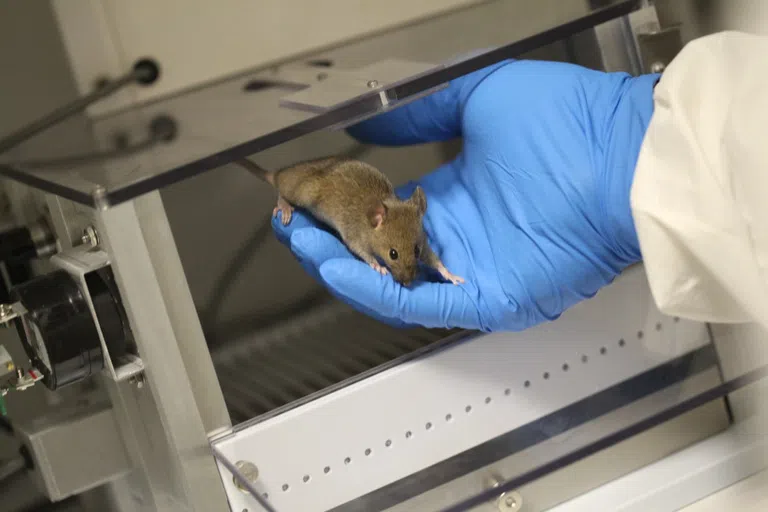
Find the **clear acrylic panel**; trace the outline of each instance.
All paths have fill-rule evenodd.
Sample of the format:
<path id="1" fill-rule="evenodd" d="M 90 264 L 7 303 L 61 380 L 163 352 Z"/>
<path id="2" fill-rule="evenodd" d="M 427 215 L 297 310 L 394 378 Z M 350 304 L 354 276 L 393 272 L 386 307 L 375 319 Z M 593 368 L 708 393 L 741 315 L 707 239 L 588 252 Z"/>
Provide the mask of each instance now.
<path id="1" fill-rule="evenodd" d="M 502 35 L 512 20 L 517 20 L 517 28 L 508 32 L 503 44 L 478 52 L 461 44 L 461 38 L 447 38 L 444 55 L 435 55 L 434 62 L 416 62 L 406 55 L 394 59 L 389 55 L 377 55 L 373 61 L 355 69 L 315 68 L 302 62 L 284 68 L 278 75 L 267 69 L 231 78 L 101 119 L 85 122 L 81 117 L 52 128 L 46 144 L 31 145 L 33 158 L 0 158 L 0 174 L 85 204 L 108 207 L 318 130 L 337 129 L 403 104 L 433 91 L 451 80 L 506 58 L 511 58 L 627 14 L 641 6 L 640 0 L 545 0 L 558 8 L 548 10 L 542 5 L 531 11 L 522 3 L 507 1 L 487 2 L 451 15 L 422 23 L 445 23 L 445 29 L 460 33 L 463 23 L 481 24 Z M 93 141 L 89 148 L 77 148 L 88 153 L 115 149 L 117 138 L 136 144 L 146 138 L 150 124 L 161 117 L 174 121 L 177 132 L 173 141 L 153 145 L 138 152 L 103 159 L 55 162 L 73 151 L 55 143 L 58 135 L 81 129 Z"/>

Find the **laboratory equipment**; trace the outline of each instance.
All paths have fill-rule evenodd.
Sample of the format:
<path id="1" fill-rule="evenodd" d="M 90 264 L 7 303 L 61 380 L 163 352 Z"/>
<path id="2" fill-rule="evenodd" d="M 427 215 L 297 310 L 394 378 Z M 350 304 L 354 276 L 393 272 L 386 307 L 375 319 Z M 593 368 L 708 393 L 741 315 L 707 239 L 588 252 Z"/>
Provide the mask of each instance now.
<path id="1" fill-rule="evenodd" d="M 723 364 L 723 347 L 730 333 L 707 325 L 663 316 L 655 308 L 641 267 L 633 267 L 609 287 L 555 321 L 523 332 L 485 334 L 454 330 L 389 328 L 332 300 L 261 333 L 214 345 L 206 342 L 160 190 L 316 132 L 337 130 L 436 91 L 450 80 L 490 64 L 567 40 L 570 59 L 627 72 L 662 71 L 683 42 L 677 27 L 661 27 L 652 6 L 629 0 L 393 2 L 369 5 L 370 12 L 354 14 L 352 2 L 339 0 L 319 6 L 306 2 L 186 2 L 182 13 L 148 1 L 51 4 L 80 95 L 97 94 L 100 101 L 83 105 L 88 135 L 82 147 L 69 148 L 22 136 L 0 158 L 0 174 L 15 182 L 7 197 L 11 203 L 36 203 L 46 235 L 24 238 L 22 263 L 38 262 L 30 277 L 12 281 L 0 321 L 16 324 L 29 365 L 1 353 L 3 393 L 18 396 L 32 385 L 59 392 L 90 381 L 97 387 L 71 406 L 50 407 L 32 421 L 14 423 L 43 490 L 52 501 L 97 488 L 109 488 L 109 510 L 355 510 L 577 510 L 579 499 L 612 507 L 648 505 L 664 493 L 666 509 L 674 510 L 761 469 L 755 456 L 766 442 L 731 410 L 728 396 L 763 380 L 765 362 L 754 358 L 750 367 Z M 155 80 L 143 85 L 127 81 L 101 97 L 107 86 L 148 61 L 156 64 Z M 645 478 L 641 491 L 624 491 L 609 504 L 596 494 L 633 478 Z M 642 473 L 664 474 L 671 459 L 678 466 L 678 493 L 670 495 L 668 482 Z M 691 467 L 685 453 L 707 454 L 709 472 Z M 269 11 L 297 23 L 291 30 L 275 29 Z M 71 118 L 42 130 L 53 135 L 74 130 Z M 218 42 L 223 26 L 231 38 Z M 86 449 L 100 456 L 78 457 Z"/>

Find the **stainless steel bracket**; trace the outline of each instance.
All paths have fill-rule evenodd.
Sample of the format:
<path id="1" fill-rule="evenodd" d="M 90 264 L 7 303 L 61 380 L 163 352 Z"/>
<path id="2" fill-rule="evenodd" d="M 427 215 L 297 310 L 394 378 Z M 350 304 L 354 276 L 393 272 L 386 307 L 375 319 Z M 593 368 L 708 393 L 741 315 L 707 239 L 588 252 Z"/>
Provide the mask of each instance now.
<path id="1" fill-rule="evenodd" d="M 301 91 L 288 95 L 280 100 L 280 106 L 320 113 L 332 110 L 369 96 L 380 96 L 382 106 L 389 105 L 391 98 L 386 94 L 386 89 L 428 74 L 445 66 L 394 59 L 387 59 L 355 70 L 323 69 L 308 66 L 304 68 L 291 68 L 281 72 L 281 78 L 291 83 L 304 85 Z"/>
<path id="2" fill-rule="evenodd" d="M 109 350 L 109 346 L 100 325 L 86 279 L 87 274 L 111 265 L 108 254 L 99 248 L 93 247 L 89 244 L 83 244 L 70 250 L 56 254 L 50 260 L 53 266 L 67 271 L 76 279 L 86 301 L 98 333 L 103 353 L 105 374 L 110 378 L 118 382 L 131 379 L 144 371 L 144 364 L 138 354 L 127 353 L 118 359 L 113 357 Z"/>
<path id="3" fill-rule="evenodd" d="M 653 32 L 643 33 L 637 34 L 637 38 L 640 49 L 641 61 L 644 72 L 661 73 L 680 51 L 683 47 L 683 43 L 680 25 L 675 26 L 665 27 Z"/>

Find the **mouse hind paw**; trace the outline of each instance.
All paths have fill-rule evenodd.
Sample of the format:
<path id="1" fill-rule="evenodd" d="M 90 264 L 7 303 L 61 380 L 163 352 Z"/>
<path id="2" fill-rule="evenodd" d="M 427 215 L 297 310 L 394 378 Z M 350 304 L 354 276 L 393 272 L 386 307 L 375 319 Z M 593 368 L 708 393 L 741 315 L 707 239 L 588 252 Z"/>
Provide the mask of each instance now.
<path id="1" fill-rule="evenodd" d="M 293 207 L 284 199 L 282 197 L 278 197 L 277 206 L 273 210 L 273 217 L 277 216 L 278 212 L 282 212 L 281 220 L 283 225 L 287 225 L 291 220 L 293 211 Z"/>

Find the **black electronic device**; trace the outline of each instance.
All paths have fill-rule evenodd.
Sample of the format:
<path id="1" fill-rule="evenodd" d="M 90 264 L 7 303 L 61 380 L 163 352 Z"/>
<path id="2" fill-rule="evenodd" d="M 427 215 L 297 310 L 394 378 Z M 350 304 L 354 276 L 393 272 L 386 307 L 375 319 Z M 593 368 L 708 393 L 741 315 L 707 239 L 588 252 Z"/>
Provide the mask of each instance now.
<path id="1" fill-rule="evenodd" d="M 105 366 L 105 354 L 99 330 L 104 339 L 111 357 L 118 358 L 124 355 L 131 340 L 131 334 L 110 267 L 106 266 L 84 274 L 84 288 L 77 278 L 65 270 L 56 270 L 16 286 L 11 290 L 10 297 L 14 307 L 21 313 L 14 319 L 23 346 L 33 367 L 42 374 L 42 382 L 50 389 L 54 390 L 84 379 L 102 370 Z"/>

